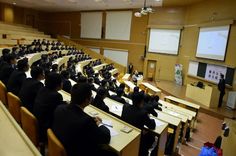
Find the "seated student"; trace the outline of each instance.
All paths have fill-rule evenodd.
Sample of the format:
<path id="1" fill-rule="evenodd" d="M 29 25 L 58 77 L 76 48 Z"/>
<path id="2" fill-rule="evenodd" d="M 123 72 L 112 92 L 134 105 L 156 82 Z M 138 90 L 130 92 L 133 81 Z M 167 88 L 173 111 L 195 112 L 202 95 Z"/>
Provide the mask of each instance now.
<path id="1" fill-rule="evenodd" d="M 131 92 L 128 94 L 128 98 L 132 99 L 132 95 L 135 93 L 138 93 L 139 91 L 139 87 L 134 87 L 133 92 Z"/>
<path id="2" fill-rule="evenodd" d="M 10 53 L 10 49 L 6 49 L 6 48 L 2 50 L 2 56 L 0 58 L 0 70 L 2 66 L 2 64 L 5 60 L 6 62 L 6 56 Z"/>
<path id="3" fill-rule="evenodd" d="M 95 73 L 93 79 L 94 77 L 94 83 L 98 84 L 99 85 L 101 83 L 99 79 L 99 73 Z"/>
<path id="4" fill-rule="evenodd" d="M 77 83 L 80 84 L 87 83 L 88 79 L 87 81 L 87 77 L 83 76 L 79 76 L 81 77 L 78 77 Z"/>
<path id="5" fill-rule="evenodd" d="M 149 118 L 148 113 L 143 109 L 144 101 L 144 95 L 141 93 L 134 93 L 132 97 L 133 105 L 124 105 L 121 117 L 121 119 L 125 121 L 142 130 L 142 134 L 141 139 L 139 156 L 147 156 L 148 150 L 151 146 L 154 140 L 154 139 L 150 134 L 150 133 L 145 132 L 144 125 L 148 127 L 150 129 L 155 129 L 155 122 L 154 120 Z"/>
<path id="6" fill-rule="evenodd" d="M 58 69 L 58 64 L 53 64 L 51 68 L 51 72 L 59 73 L 57 72 L 59 72 Z"/>
<path id="7" fill-rule="evenodd" d="M 13 93 L 14 94 L 18 96 L 20 90 L 23 83 L 26 79 L 26 76 L 25 71 L 26 73 L 29 69 L 28 59 L 26 58 L 22 59 L 17 62 L 17 70 L 14 70 L 11 74 L 8 81 L 7 86 L 8 91 Z"/>
<path id="8" fill-rule="evenodd" d="M 108 97 L 110 97 L 109 90 L 108 89 L 109 85 L 107 81 L 106 80 L 102 80 L 101 83 L 100 87 L 98 88 L 103 87 L 106 91 L 107 98 Z"/>
<path id="9" fill-rule="evenodd" d="M 94 100 L 93 99 L 92 105 L 93 105 L 98 108 L 106 112 L 109 112 L 109 108 L 105 103 L 103 100 L 106 98 L 106 94 L 107 94 L 106 90 L 102 87 L 100 87 L 97 91 L 97 93 Z"/>
<path id="10" fill-rule="evenodd" d="M 39 134 L 41 141 L 46 141 L 47 136 L 46 134 L 46 130 L 52 126 L 53 116 L 54 111 L 58 105 L 63 104 L 64 104 L 62 96 L 58 91 L 61 90 L 62 86 L 62 79 L 60 74 L 54 73 L 49 73 L 46 78 L 45 81 L 45 87 L 41 88 L 36 96 L 33 110 L 33 114 L 35 115 L 38 120 L 39 126 Z"/>
<path id="11" fill-rule="evenodd" d="M 2 60 L 3 58 L 3 60 L 0 67 L 0 79 L 6 86 L 9 79 L 10 76 L 15 69 L 16 68 L 15 66 L 17 62 L 16 57 L 14 54 L 5 54 L 7 55 L 3 56 Z"/>
<path id="12" fill-rule="evenodd" d="M 111 98 L 112 99 L 119 102 L 123 104 L 126 104 L 126 102 L 124 98 L 121 97 L 124 95 L 124 90 L 123 92 L 122 88 L 118 88 L 116 91 L 116 95 L 112 95 L 110 96 Z"/>
<path id="13" fill-rule="evenodd" d="M 151 96 L 147 94 L 145 94 L 144 97 L 144 107 L 143 108 L 148 112 L 146 113 L 151 114 L 156 117 L 157 117 L 157 112 L 153 109 L 155 109 L 154 103 L 151 101 Z"/>
<path id="14" fill-rule="evenodd" d="M 20 98 L 23 105 L 24 106 L 31 112 L 33 112 L 33 107 L 35 99 L 39 90 L 44 86 L 42 82 L 39 82 L 44 79 L 44 70 L 40 67 L 34 66 L 36 67 L 32 67 L 30 73 L 32 78 L 27 78 L 24 82 L 20 90 L 19 94 L 19 98 Z"/>
<path id="15" fill-rule="evenodd" d="M 67 92 L 70 93 L 72 86 L 70 81 L 69 80 L 70 75 L 68 71 L 64 70 L 61 72 L 61 73 L 63 85 L 62 89 Z"/>
<path id="16" fill-rule="evenodd" d="M 94 85 L 94 83 L 93 85 L 94 81 L 93 77 L 89 77 L 88 79 L 88 83 L 91 85 L 91 89 L 94 91 L 98 91 L 97 90 Z"/>
<path id="17" fill-rule="evenodd" d="M 91 89 L 89 84 L 85 83 L 82 84 L 77 84 L 72 87 L 71 98 L 71 104 L 67 105 L 60 106 L 55 110 L 54 117 L 53 127 L 52 128 L 55 134 L 64 146 L 66 150 L 68 156 L 113 156 L 113 153 L 102 149 L 100 145 L 108 144 L 111 138 L 109 129 L 102 125 L 102 120 L 97 117 L 92 118 L 82 110 L 90 104 L 91 95 L 92 95 Z"/>
<path id="18" fill-rule="evenodd" d="M 118 88 L 121 88 L 122 89 L 124 93 L 123 96 L 128 97 L 128 96 L 125 92 L 125 83 L 121 83 Z"/>

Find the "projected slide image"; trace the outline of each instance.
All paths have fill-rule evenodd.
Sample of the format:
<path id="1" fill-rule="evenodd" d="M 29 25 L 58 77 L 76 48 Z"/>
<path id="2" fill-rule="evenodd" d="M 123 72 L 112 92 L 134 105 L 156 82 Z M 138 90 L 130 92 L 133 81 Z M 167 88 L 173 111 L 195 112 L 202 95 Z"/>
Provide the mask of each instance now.
<path id="1" fill-rule="evenodd" d="M 196 56 L 199 57 L 213 59 L 220 60 L 224 60 L 225 56 L 229 31 L 229 26 L 222 26 L 218 27 L 202 28 L 200 28 L 199 40 L 198 41 L 197 52 Z"/>

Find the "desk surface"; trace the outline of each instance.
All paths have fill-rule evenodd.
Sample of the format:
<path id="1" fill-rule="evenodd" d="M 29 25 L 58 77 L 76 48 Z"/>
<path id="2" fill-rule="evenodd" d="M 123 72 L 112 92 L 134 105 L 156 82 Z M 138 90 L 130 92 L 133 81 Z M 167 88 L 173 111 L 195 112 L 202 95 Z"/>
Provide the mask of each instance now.
<path id="1" fill-rule="evenodd" d="M 18 124 L 16 122 L 14 119 L 2 103 L 0 102 L 0 149 L 0 155 L 3 156 L 39 156 L 41 155 L 37 149 L 29 139 Z"/>
<path id="2" fill-rule="evenodd" d="M 121 78 L 124 80 L 128 80 L 130 76 L 131 75 L 127 73 Z"/>
<path id="3" fill-rule="evenodd" d="M 133 82 L 129 81 L 124 81 L 124 82 L 127 86 L 133 90 L 136 86 Z"/>
<path id="4" fill-rule="evenodd" d="M 180 103 L 193 108 L 198 110 L 199 108 L 200 110 L 200 106 L 191 102 L 184 100 L 171 96 L 165 96 L 165 99 L 167 99 Z"/>
<path id="5" fill-rule="evenodd" d="M 156 110 L 156 111 L 158 114 L 157 118 L 165 122 L 175 126 L 178 127 L 181 122 L 181 119 L 170 115 L 161 111 Z"/>
<path id="6" fill-rule="evenodd" d="M 186 109 L 176 105 L 170 103 L 162 100 L 159 100 L 159 103 L 163 105 L 162 107 L 166 107 L 168 109 L 173 110 L 182 114 L 188 116 L 188 119 L 191 120 L 196 117 L 196 112 Z"/>
<path id="7" fill-rule="evenodd" d="M 186 115 L 182 115 L 184 114 L 179 113 L 176 111 L 165 108 L 162 108 L 162 112 L 166 113 L 175 117 L 180 118 L 182 122 L 186 123 L 188 120 L 188 116 Z"/>
<path id="8" fill-rule="evenodd" d="M 95 114 L 90 112 L 94 112 L 98 113 L 98 116 L 104 120 L 108 120 L 112 122 L 113 128 L 114 129 L 120 134 L 117 135 L 112 137 L 109 145 L 117 151 L 120 152 L 132 141 L 137 138 L 141 134 L 141 130 L 138 129 L 129 124 L 124 122 L 109 114 L 91 105 L 87 106 L 84 111 L 89 115 L 93 114 Z M 63 100 L 68 101 L 70 100 L 70 94 L 67 93 L 61 90 L 61 91 L 58 92 L 63 96 Z M 124 126 L 127 126 L 133 128 L 133 130 L 129 133 L 125 133 L 120 131 Z"/>
<path id="9" fill-rule="evenodd" d="M 155 92 L 161 92 L 161 90 L 160 90 L 154 86 L 146 82 L 142 82 L 141 84 L 142 84 L 149 89 L 150 89 Z"/>

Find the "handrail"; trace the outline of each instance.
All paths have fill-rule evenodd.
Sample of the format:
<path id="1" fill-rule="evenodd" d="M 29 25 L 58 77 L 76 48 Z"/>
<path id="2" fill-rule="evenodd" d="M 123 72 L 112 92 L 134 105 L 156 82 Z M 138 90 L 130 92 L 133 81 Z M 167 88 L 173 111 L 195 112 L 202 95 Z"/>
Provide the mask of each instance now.
<path id="1" fill-rule="evenodd" d="M 66 45 L 71 46 L 76 46 L 77 49 L 82 49 L 85 53 L 90 55 L 93 58 L 101 59 L 104 62 L 108 64 L 113 63 L 116 69 L 117 68 L 119 71 L 119 73 L 126 73 L 126 67 L 106 57 L 105 57 L 102 55 L 95 52 L 90 49 L 83 46 L 77 43 L 76 42 L 66 38 L 62 36 L 57 36 L 58 40 L 62 42 Z"/>

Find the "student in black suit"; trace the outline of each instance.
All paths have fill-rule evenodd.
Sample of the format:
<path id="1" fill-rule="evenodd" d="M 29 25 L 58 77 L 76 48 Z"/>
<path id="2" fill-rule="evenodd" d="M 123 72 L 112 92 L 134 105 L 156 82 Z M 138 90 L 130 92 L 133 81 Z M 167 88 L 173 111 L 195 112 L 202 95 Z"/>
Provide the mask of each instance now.
<path id="1" fill-rule="evenodd" d="M 14 70 L 10 76 L 9 81 L 8 79 L 7 87 L 8 91 L 13 93 L 14 94 L 18 96 L 20 90 L 23 83 L 26 79 L 26 76 L 25 71 L 26 73 L 29 69 L 28 59 L 26 58 L 22 59 L 17 62 L 17 70 Z"/>
<path id="2" fill-rule="evenodd" d="M 7 54 L 7 55 L 3 57 L 3 61 L 1 62 L 0 71 L 0 79 L 6 86 L 9 79 L 10 76 L 15 69 L 15 66 L 17 62 L 16 57 L 14 54 Z"/>
<path id="3" fill-rule="evenodd" d="M 69 80 L 70 75 L 68 71 L 64 70 L 61 72 L 63 85 L 62 89 L 67 92 L 70 93 L 72 86 L 70 81 Z"/>
<path id="4" fill-rule="evenodd" d="M 39 82 L 44 79 L 44 72 L 42 68 L 40 67 L 34 66 L 36 67 L 32 67 L 30 73 L 31 71 L 31 77 L 33 78 L 27 78 L 23 84 L 19 93 L 19 98 L 21 99 L 23 106 L 24 106 L 31 112 L 33 112 L 33 107 L 35 99 L 39 90 L 44 86 L 42 82 Z"/>
<path id="5" fill-rule="evenodd" d="M 220 74 L 220 80 L 218 84 L 218 90 L 220 91 L 220 95 L 219 100 L 218 107 L 221 107 L 222 106 L 223 98 L 225 94 L 225 82 L 224 75 L 222 74 Z"/>
<path id="6" fill-rule="evenodd" d="M 106 97 L 106 93 L 107 93 L 105 89 L 102 87 L 101 86 L 98 90 L 94 100 L 93 100 L 92 104 L 96 107 L 106 112 L 109 112 L 109 107 L 105 104 L 104 100 Z"/>
<path id="7" fill-rule="evenodd" d="M 84 83 L 79 85 L 77 84 L 72 87 L 71 98 L 71 104 L 69 105 L 60 106 L 55 110 L 53 127 L 52 128 L 55 134 L 65 147 L 68 156 L 113 156 L 114 154 L 110 152 L 103 150 L 100 145 L 108 144 L 111 138 L 109 129 L 102 125 L 102 120 L 97 117 L 92 118 L 82 110 L 89 105 L 92 93 L 91 91 L 90 84 Z"/>
<path id="8" fill-rule="evenodd" d="M 45 81 L 45 87 L 41 88 L 36 96 L 33 110 L 34 114 L 38 120 L 39 126 L 39 134 L 41 141 L 46 141 L 46 130 L 49 128 L 51 128 L 53 120 L 53 115 L 54 111 L 58 105 L 63 104 L 64 104 L 62 96 L 58 91 L 62 89 L 62 79 L 60 74 L 54 73 L 49 73 L 46 78 Z"/>
<path id="9" fill-rule="evenodd" d="M 134 93 L 132 96 L 133 105 L 124 105 L 121 118 L 125 121 L 142 130 L 142 133 L 140 147 L 139 155 L 142 156 L 147 156 L 148 150 L 151 146 L 154 140 L 154 136 L 153 138 L 144 128 L 144 125 L 148 127 L 150 129 L 155 129 L 155 122 L 154 120 L 149 118 L 148 113 L 143 109 L 144 101 L 144 96 L 142 93 L 138 92 L 139 93 Z"/>
<path id="10" fill-rule="evenodd" d="M 122 88 L 117 88 L 116 93 L 116 95 L 111 95 L 111 99 L 112 99 L 121 103 L 124 104 L 126 103 L 125 99 L 121 97 L 124 95 L 124 92 Z"/>

